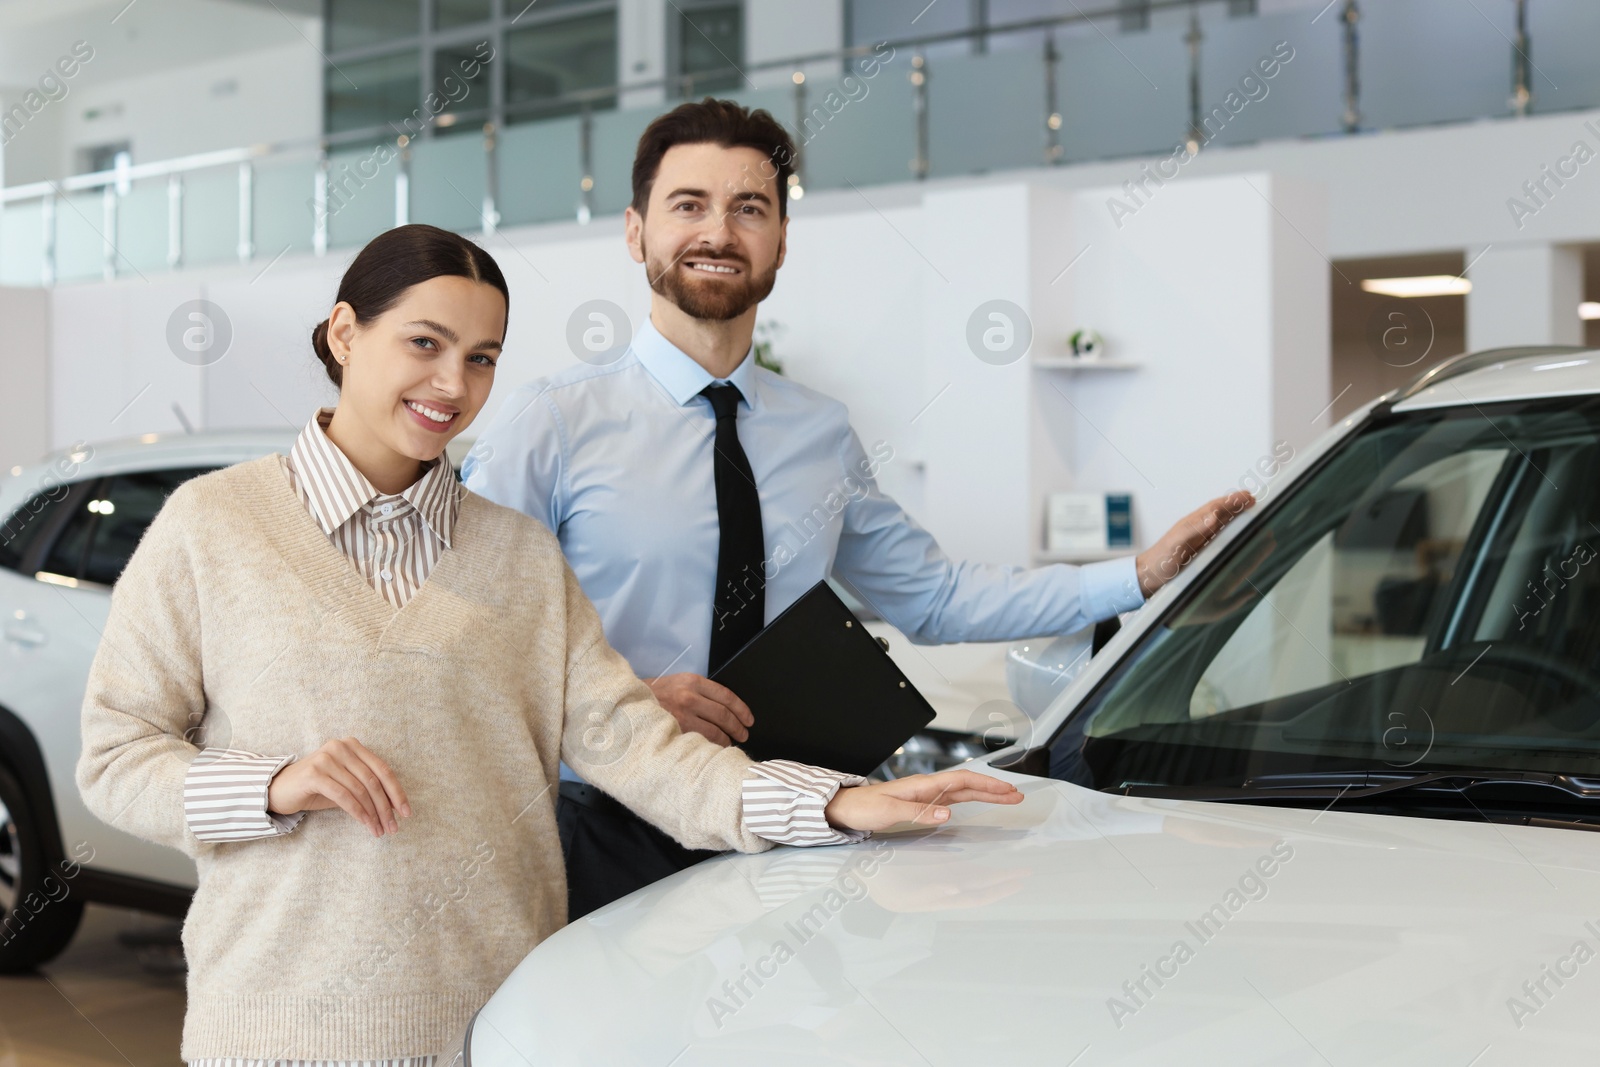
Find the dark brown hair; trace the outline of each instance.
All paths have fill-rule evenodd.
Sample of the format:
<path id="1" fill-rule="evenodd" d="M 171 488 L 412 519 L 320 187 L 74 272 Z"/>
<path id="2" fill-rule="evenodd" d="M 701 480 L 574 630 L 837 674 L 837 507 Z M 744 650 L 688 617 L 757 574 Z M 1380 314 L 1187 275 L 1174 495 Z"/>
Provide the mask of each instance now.
<path id="1" fill-rule="evenodd" d="M 336 301 L 351 304 L 358 322 L 364 326 L 393 307 L 408 288 L 436 277 L 449 276 L 463 277 L 493 285 L 505 297 L 509 314 L 509 290 L 499 266 L 487 251 L 456 233 L 426 224 L 410 224 L 386 231 L 367 244 L 347 269 L 340 283 Z M 329 323 L 326 318 L 312 330 L 312 347 L 336 386 L 341 386 L 343 366 L 335 359 L 327 342 Z"/>
<path id="2" fill-rule="evenodd" d="M 655 119 L 646 129 L 639 140 L 632 172 L 632 208 L 641 215 L 645 215 L 651 190 L 663 157 L 670 148 L 683 144 L 713 143 L 725 147 L 747 147 L 756 149 L 766 156 L 775 172 L 780 218 L 786 217 L 788 180 L 796 161 L 796 147 L 787 130 L 766 110 L 746 108 L 732 101 L 707 97 L 701 101 L 684 103 Z M 774 178 L 772 173 L 763 173 L 762 178 Z"/>

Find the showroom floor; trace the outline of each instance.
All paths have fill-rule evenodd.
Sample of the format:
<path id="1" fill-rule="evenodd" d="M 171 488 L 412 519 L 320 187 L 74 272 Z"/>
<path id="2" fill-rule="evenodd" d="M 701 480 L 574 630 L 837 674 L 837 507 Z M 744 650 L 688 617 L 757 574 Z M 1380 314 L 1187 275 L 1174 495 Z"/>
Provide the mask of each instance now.
<path id="1" fill-rule="evenodd" d="M 78 933 L 66 951 L 38 974 L 0 977 L 0 1067 L 165 1067 L 179 1063 L 178 1051 L 185 1005 L 183 972 L 176 946 L 177 922 L 126 910 L 90 905 Z"/>

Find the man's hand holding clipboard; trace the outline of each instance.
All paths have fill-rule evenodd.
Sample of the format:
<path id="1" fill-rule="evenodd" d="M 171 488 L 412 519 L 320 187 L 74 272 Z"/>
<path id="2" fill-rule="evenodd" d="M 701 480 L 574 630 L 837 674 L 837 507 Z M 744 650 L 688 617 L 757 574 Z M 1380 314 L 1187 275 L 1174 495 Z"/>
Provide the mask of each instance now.
<path id="1" fill-rule="evenodd" d="M 825 582 L 818 582 L 753 638 L 711 677 L 711 682 L 737 695 L 750 714 L 749 721 L 740 720 L 729 736 L 755 760 L 785 759 L 867 776 L 909 738 L 934 720 L 935 711 L 895 664 L 886 651 Z"/>

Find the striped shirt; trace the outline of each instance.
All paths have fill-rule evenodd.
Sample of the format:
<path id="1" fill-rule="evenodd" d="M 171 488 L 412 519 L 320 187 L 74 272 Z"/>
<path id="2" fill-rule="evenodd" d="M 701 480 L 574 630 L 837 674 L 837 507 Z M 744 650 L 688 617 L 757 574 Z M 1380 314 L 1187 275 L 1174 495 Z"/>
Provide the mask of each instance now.
<path id="1" fill-rule="evenodd" d="M 809 846 L 861 841 L 866 833 L 839 831 L 827 823 L 823 810 L 839 788 L 864 784 L 865 778 L 785 760 L 758 762 L 748 771 L 742 786 L 742 813 L 746 828 L 753 834 L 780 844 Z"/>
<path id="2" fill-rule="evenodd" d="M 398 611 L 420 587 L 450 542 L 459 508 L 461 488 L 448 461 L 436 459 L 418 480 L 398 494 L 380 494 L 325 433 L 334 409 L 322 408 L 305 427 L 284 461 L 286 475 L 307 509 L 339 551 L 348 558 L 367 583 Z"/>
<path id="3" fill-rule="evenodd" d="M 438 1057 L 434 1055 L 426 1055 L 378 1060 L 348 1061 L 322 1061 L 271 1059 L 213 1058 L 190 1061 L 190 1067 L 435 1067 Z"/>
<path id="4" fill-rule="evenodd" d="M 460 485 L 446 461 L 436 460 L 414 484 L 398 494 L 380 494 L 325 433 L 334 409 L 323 408 L 309 421 L 282 462 L 286 477 L 318 525 L 373 589 L 398 610 L 418 591 L 450 542 L 460 504 Z M 272 777 L 296 758 L 207 747 L 192 761 L 185 780 L 184 803 L 187 824 L 198 840 L 242 841 L 291 833 L 304 819 L 305 811 L 285 816 L 266 810 Z M 862 784 L 863 778 L 781 759 L 754 764 L 742 786 L 742 812 L 749 832 L 783 845 L 823 845 L 858 842 L 869 834 L 838 830 L 827 824 L 824 809 L 839 788 Z M 192 1061 L 190 1067 L 435 1067 L 436 1056 L 424 1055 L 375 1061 L 250 1060 L 217 1058 Z"/>

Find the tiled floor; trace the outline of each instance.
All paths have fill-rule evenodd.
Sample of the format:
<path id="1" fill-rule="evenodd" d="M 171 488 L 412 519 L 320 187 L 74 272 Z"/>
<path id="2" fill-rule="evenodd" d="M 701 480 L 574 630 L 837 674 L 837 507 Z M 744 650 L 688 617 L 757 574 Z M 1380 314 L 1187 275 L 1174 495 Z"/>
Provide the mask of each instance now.
<path id="1" fill-rule="evenodd" d="M 77 935 L 66 951 L 36 975 L 0 976 L 0 1067 L 170 1067 L 179 1063 L 179 1045 L 185 1004 L 183 971 L 173 946 L 177 922 L 125 910 L 89 905 Z"/>

